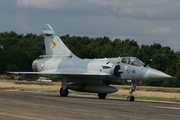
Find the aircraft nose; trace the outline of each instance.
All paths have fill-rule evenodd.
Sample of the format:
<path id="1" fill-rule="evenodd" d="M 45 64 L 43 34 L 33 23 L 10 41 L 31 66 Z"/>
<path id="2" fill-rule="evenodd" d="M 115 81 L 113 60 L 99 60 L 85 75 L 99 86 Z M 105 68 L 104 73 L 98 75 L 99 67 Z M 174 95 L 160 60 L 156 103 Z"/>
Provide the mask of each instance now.
<path id="1" fill-rule="evenodd" d="M 151 68 L 148 72 L 148 79 L 151 79 L 149 80 L 154 79 L 162 79 L 173 78 L 173 77 L 165 73 L 158 70 L 152 69 Z"/>

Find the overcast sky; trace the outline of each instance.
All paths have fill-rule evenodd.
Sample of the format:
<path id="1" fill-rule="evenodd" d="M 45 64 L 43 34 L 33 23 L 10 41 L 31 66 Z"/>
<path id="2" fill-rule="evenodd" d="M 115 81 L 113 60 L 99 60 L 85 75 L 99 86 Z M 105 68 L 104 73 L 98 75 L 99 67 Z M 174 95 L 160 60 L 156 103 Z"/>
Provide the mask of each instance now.
<path id="1" fill-rule="evenodd" d="M 180 51 L 180 0 L 0 0 L 0 32 L 7 32 L 14 31 L 20 34 L 34 33 L 39 34 L 42 32 L 42 28 L 44 24 L 50 24 L 52 27 L 60 36 L 68 34 L 78 36 L 100 37 L 107 36 L 112 39 L 119 38 L 123 40 L 127 39 L 133 39 L 138 42 L 139 45 L 145 44 L 150 45 L 154 43 L 159 43 L 163 46 L 170 46 L 172 50 L 176 51 Z"/>

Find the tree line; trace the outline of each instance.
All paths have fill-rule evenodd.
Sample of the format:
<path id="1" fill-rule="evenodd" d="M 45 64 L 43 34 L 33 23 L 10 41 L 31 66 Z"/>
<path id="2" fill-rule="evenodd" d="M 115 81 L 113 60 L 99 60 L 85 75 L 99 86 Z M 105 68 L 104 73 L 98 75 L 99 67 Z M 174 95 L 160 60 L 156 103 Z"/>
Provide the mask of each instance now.
<path id="1" fill-rule="evenodd" d="M 160 81 L 150 81 L 142 82 L 141 85 L 159 86 L 180 87 L 180 51 L 174 52 L 171 48 L 167 46 L 163 46 L 159 43 L 153 43 L 152 45 L 148 45 L 142 44 L 140 47 L 137 42 L 138 41 L 127 39 L 123 40 L 116 38 L 118 39 L 111 40 L 108 36 L 94 38 L 90 38 L 86 36 L 70 36 L 69 34 L 60 37 L 63 41 L 74 54 L 81 58 L 93 58 L 118 57 L 133 56 L 138 58 L 144 62 L 148 59 L 152 59 L 153 61 L 149 66 L 164 72 L 177 78 L 168 80 Z M 21 34 L 17 34 L 16 32 L 12 31 L 10 32 L 6 32 L 0 33 L 0 74 L 5 74 L 5 71 L 32 71 L 31 67 L 33 60 L 38 58 L 40 54 L 41 55 L 45 54 L 45 48 L 43 36 L 35 34 L 29 33 L 25 35 Z"/>

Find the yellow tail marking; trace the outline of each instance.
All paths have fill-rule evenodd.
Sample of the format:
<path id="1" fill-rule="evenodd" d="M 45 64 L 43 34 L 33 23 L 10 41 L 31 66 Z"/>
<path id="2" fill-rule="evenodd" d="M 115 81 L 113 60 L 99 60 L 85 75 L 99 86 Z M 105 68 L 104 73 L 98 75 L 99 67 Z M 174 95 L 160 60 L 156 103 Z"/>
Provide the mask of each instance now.
<path id="1" fill-rule="evenodd" d="M 53 40 L 51 43 L 51 49 L 52 49 L 56 47 L 56 44 Z"/>

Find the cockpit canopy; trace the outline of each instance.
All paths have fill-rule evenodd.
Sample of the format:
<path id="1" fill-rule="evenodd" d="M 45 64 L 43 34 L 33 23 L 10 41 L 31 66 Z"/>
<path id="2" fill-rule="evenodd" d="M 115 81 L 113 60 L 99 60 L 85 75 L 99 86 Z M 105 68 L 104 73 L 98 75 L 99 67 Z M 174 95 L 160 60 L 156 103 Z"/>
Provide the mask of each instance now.
<path id="1" fill-rule="evenodd" d="M 121 63 L 129 64 L 135 66 L 143 66 L 145 64 L 137 58 L 135 57 L 124 57 L 121 59 Z"/>

